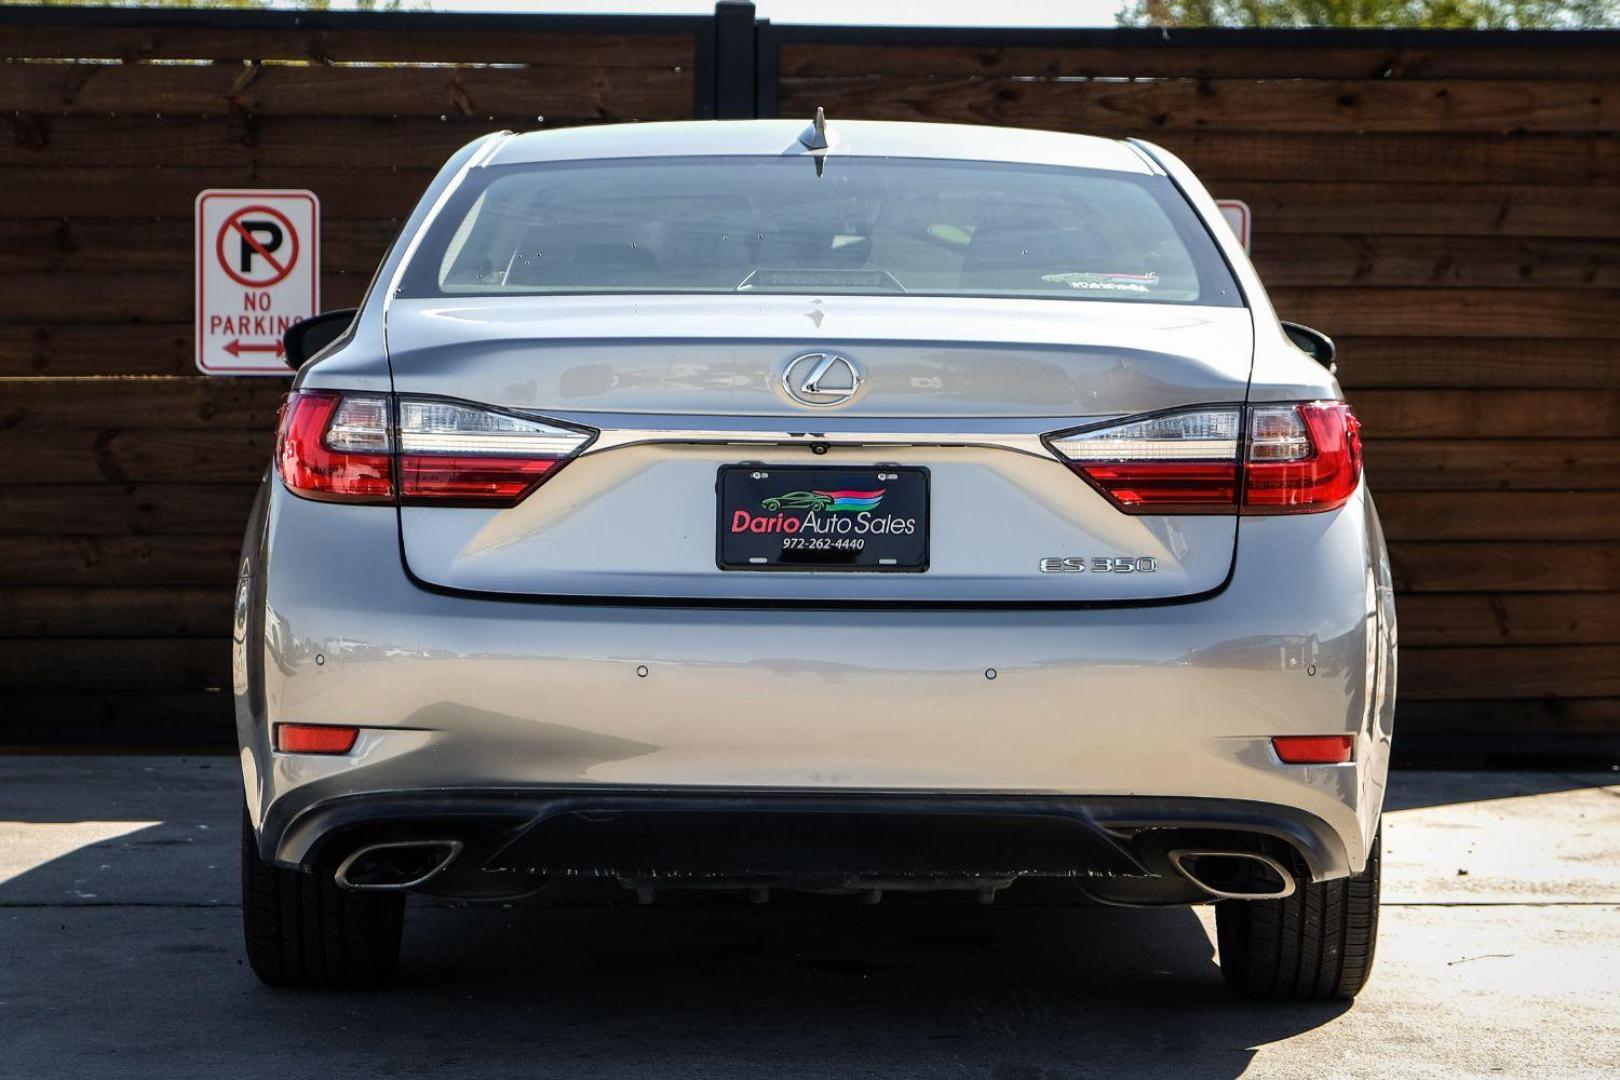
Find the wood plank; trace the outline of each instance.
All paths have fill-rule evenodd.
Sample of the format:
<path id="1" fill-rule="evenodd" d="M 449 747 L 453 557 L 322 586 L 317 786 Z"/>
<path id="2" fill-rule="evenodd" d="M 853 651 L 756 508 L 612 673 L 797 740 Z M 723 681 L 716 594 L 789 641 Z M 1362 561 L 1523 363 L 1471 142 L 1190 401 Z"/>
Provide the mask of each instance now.
<path id="1" fill-rule="evenodd" d="M 137 206 L 143 218 L 190 219 L 197 192 L 211 187 L 274 188 L 307 188 L 316 192 L 322 203 L 323 219 L 391 219 L 396 225 L 407 217 L 433 178 L 434 170 L 374 170 L 281 168 L 257 166 L 236 169 L 123 167 L 40 167 L 0 169 L 0 203 L 12 218 L 126 219 Z"/>
<path id="2" fill-rule="evenodd" d="M 193 317 L 196 286 L 191 273 L 169 271 L 153 272 L 129 271 L 103 274 L 61 271 L 0 275 L 0 322 L 64 321 L 78 323 L 109 322 L 140 322 L 177 323 Z M 322 273 L 320 290 L 323 307 L 330 309 L 358 306 L 373 275 L 369 272 Z"/>
<path id="3" fill-rule="evenodd" d="M 64 273 L 152 272 L 192 273 L 195 258 L 193 221 L 189 219 L 103 218 L 61 219 L 0 219 L 0 273 Z M 374 272 L 403 223 L 397 219 L 327 218 L 321 222 L 322 273 L 354 273 L 367 276 Z"/>
<path id="4" fill-rule="evenodd" d="M 1620 434 L 1620 390 L 1441 390 L 1423 391 L 1368 389 L 1349 394 L 1349 400 L 1364 423 L 1364 435 L 1369 439 L 1529 438 L 1610 438 Z"/>
<path id="5" fill-rule="evenodd" d="M 233 695 L 225 688 L 210 692 L 206 690 L 142 693 L 125 690 L 110 693 L 34 692 L 23 691 L 0 694 L 0 750 L 15 747 L 31 749 L 56 746 L 127 753 L 148 747 L 166 752 L 205 750 L 233 751 L 235 746 Z M 198 768 L 235 767 L 234 761 L 215 766 L 199 761 Z"/>
<path id="6" fill-rule="evenodd" d="M 196 375 L 192 323 L 176 324 L 0 324 L 0 378 L 23 376 L 76 377 L 110 375 Z M 0 396 L 0 426 L 6 414 L 4 396 Z M 10 389 L 0 384 L 0 394 Z"/>
<path id="7" fill-rule="evenodd" d="M 1528 491 L 1423 492 L 1378 490 L 1375 499 L 1389 540 L 1532 540 L 1561 541 L 1610 540 L 1620 538 L 1620 491 L 1550 492 Z"/>
<path id="8" fill-rule="evenodd" d="M 1397 599 L 1397 614 L 1401 646 L 1541 645 L 1620 644 L 1620 593 L 1496 593 L 1492 594 L 1406 594 Z"/>
<path id="9" fill-rule="evenodd" d="M 1292 235 L 1262 230 L 1254 235 L 1252 256 L 1266 287 L 1317 286 L 1517 288 L 1533 287 L 1567 289 L 1620 288 L 1620 239 L 1451 236 Z"/>
<path id="10" fill-rule="evenodd" d="M 694 100 L 690 70 L 642 68 L 631 71 L 602 67 L 371 66 L 288 64 L 148 64 L 47 62 L 43 63 L 0 63 L 0 99 L 17 112 L 61 115 L 128 114 L 347 116 L 481 117 L 516 116 L 620 121 L 689 118 Z M 1567 94 L 1543 89 L 1543 113 L 1551 118 L 1568 109 Z M 1583 116 L 1602 117 L 1604 108 L 1588 106 Z"/>
<path id="11" fill-rule="evenodd" d="M 1229 181 L 1424 182 L 1463 184 L 1597 185 L 1620 182 L 1620 138 L 1612 133 L 1396 133 L 1154 132 L 1151 140 L 1182 157 L 1204 181 L 1216 188 Z"/>
<path id="12" fill-rule="evenodd" d="M 0 166 L 24 166 L 169 167 L 242 169 L 254 167 L 327 169 L 336 163 L 355 170 L 437 169 L 463 144 L 491 129 L 542 130 L 569 126 L 560 121 L 539 124 L 532 109 L 516 115 L 463 117 L 345 116 L 336 117 L 224 115 L 213 116 L 127 115 L 58 116 L 24 112 L 12 116 L 13 137 L 0 145 Z"/>
<path id="13" fill-rule="evenodd" d="M 72 115 L 21 113 L 12 116 L 13 139 L 0 145 L 0 165 L 143 166 L 159 160 L 167 167 L 243 168 L 252 165 L 281 168 L 325 168 L 338 160 L 351 169 L 438 168 L 454 150 L 484 130 L 506 127 L 521 131 L 571 126 L 583 121 L 559 119 L 538 123 L 533 109 L 516 114 L 472 117 L 280 116 Z M 1229 181 L 1422 182 L 1453 184 L 1603 185 L 1620 182 L 1620 137 L 1612 133 L 1422 133 L 1172 132 L 1152 132 L 1152 140 L 1184 158 L 1206 182 L 1216 186 Z"/>
<path id="14" fill-rule="evenodd" d="M 0 536 L 101 535 L 151 535 L 165 538 L 178 535 L 219 535 L 239 537 L 245 527 L 257 484 L 206 484 L 176 483 L 139 485 L 16 485 L 0 488 L 7 512 L 0 516 Z"/>
<path id="15" fill-rule="evenodd" d="M 1357 391 L 1372 388 L 1575 388 L 1620 389 L 1620 341 L 1594 339 L 1377 337 L 1337 336 L 1339 379 L 1343 387 Z"/>
<path id="16" fill-rule="evenodd" d="M 1613 238 L 1620 235 L 1620 194 L 1613 186 L 1344 182 L 1312 181 L 1299 182 L 1233 180 L 1218 183 L 1219 197 L 1245 200 L 1254 212 L 1256 234 L 1490 236 Z"/>
<path id="17" fill-rule="evenodd" d="M 1405 700 L 1432 698 L 1452 700 L 1553 697 L 1566 698 L 1620 696 L 1620 645 L 1584 645 L 1580 646 L 1517 646 L 1509 648 L 1402 648 L 1400 660 L 1400 695 Z"/>
<path id="18" fill-rule="evenodd" d="M 1444 699 L 1402 701 L 1398 707 L 1396 745 L 1406 736 L 1476 733 L 1480 735 L 1528 736 L 1534 734 L 1613 734 L 1620 730 L 1620 697 L 1604 698 L 1547 698 L 1464 701 Z"/>
<path id="19" fill-rule="evenodd" d="M 786 116 L 810 115 L 819 104 L 833 117 L 911 121 L 949 121 L 1096 133 L 1208 130 L 1299 132 L 1397 132 L 1620 131 L 1620 85 L 1610 78 L 1574 80 L 1502 80 L 1168 79 L 1143 81 L 1089 80 L 991 76 L 917 78 L 874 75 L 805 78 L 785 75 L 779 83 L 779 113 Z M 62 93 L 33 90 L 23 108 L 45 108 Z"/>
<path id="20" fill-rule="evenodd" d="M 1529 289 L 1387 289 L 1354 287 L 1322 288 L 1285 287 L 1268 290 L 1279 316 L 1312 325 L 1331 335 L 1347 328 L 1366 335 L 1515 337 L 1534 336 L 1620 339 L 1620 321 L 1612 316 L 1620 307 L 1620 290 L 1592 289 L 1579 292 Z"/>
<path id="21" fill-rule="evenodd" d="M 1390 543 L 1390 554 L 1398 593 L 1559 592 L 1620 592 L 1620 548 L 1610 542 L 1547 543 L 1543 542 L 1395 542 Z"/>
<path id="22" fill-rule="evenodd" d="M 197 376 L 185 378 L 116 377 L 73 379 L 0 379 L 0 430 L 32 431 L 43 428 L 140 429 L 193 429 L 197 428 L 274 430 L 281 401 L 288 389 L 287 381 L 279 378 L 212 378 Z"/>
<path id="23" fill-rule="evenodd" d="M 60 586 L 141 586 L 234 585 L 241 544 L 240 536 L 96 537 L 70 536 L 32 537 L 0 536 L 0 585 Z"/>
<path id="24" fill-rule="evenodd" d="M 29 25 L 9 22 L 0 28 L 0 56 L 32 59 L 187 60 L 271 60 L 310 61 L 323 64 L 369 62 L 490 63 L 537 63 L 555 67 L 672 68 L 692 66 L 694 46 L 692 34 L 638 34 L 547 31 L 530 22 L 519 29 L 467 31 L 393 24 L 380 30 L 295 30 L 248 28 L 230 29 L 190 26 L 144 27 Z"/>
<path id="25" fill-rule="evenodd" d="M 202 637 L 218 640 L 228 639 L 231 631 L 233 591 L 229 584 L 212 587 L 22 587 L 0 588 L 0 638 L 123 637 Z"/>
<path id="26" fill-rule="evenodd" d="M 257 482 L 271 460 L 275 437 L 270 429 L 177 430 L 112 428 L 24 431 L 0 431 L 0 461 L 7 463 L 0 475 L 0 484 L 89 485 L 122 485 L 157 482 L 203 484 Z"/>
<path id="27" fill-rule="evenodd" d="M 0 652 L 0 692 L 13 691 L 41 692 L 154 691 L 205 690 L 231 692 L 230 638 L 205 639 L 96 638 L 88 639 L 11 639 Z"/>
<path id="28" fill-rule="evenodd" d="M 1004 45 L 835 44 L 820 42 L 783 45 L 779 63 L 782 76 L 804 81 L 835 76 L 990 76 L 1151 78 L 1422 79 L 1460 78 L 1465 79 L 1606 79 L 1615 76 L 1613 52 L 1598 48 L 1374 47 L 1252 46 L 1192 46 L 1167 43 L 1139 46 L 1068 47 L 1058 44 L 1008 46 Z"/>
<path id="29" fill-rule="evenodd" d="M 1620 490 L 1620 439 L 1543 439 L 1428 440 L 1368 439 L 1364 446 L 1367 474 L 1381 505 L 1389 493 L 1408 491 L 1466 491 L 1470 492 L 1576 490 Z"/>

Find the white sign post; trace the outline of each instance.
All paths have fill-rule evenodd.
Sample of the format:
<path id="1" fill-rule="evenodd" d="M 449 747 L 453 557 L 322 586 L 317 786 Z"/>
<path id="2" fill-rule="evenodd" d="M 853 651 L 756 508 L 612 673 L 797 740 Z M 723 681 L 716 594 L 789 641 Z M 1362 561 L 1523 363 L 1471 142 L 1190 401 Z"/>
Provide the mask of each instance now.
<path id="1" fill-rule="evenodd" d="M 1231 199 L 1216 200 L 1217 207 L 1237 238 L 1246 253 L 1251 251 L 1251 212 L 1249 207 L 1244 201 Z"/>
<path id="2" fill-rule="evenodd" d="M 313 192 L 302 190 L 243 190 L 209 189 L 198 194 L 195 206 L 196 236 L 196 364 L 203 373 L 218 375 L 291 375 L 283 360 L 282 333 L 292 324 L 319 312 L 319 202 Z"/>

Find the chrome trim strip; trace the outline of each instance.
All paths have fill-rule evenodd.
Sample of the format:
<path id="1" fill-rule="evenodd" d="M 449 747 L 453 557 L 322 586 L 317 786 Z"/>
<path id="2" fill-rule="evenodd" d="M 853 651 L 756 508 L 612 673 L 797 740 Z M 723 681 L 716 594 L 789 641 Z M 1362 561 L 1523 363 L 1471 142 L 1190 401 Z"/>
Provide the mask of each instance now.
<path id="1" fill-rule="evenodd" d="M 1050 460 L 1064 460 L 1043 441 L 1047 434 L 1082 424 L 1104 422 L 1117 417 L 1046 417 L 948 421 L 938 419 L 838 418 L 836 424 L 817 416 L 814 430 L 792 427 L 792 417 L 735 417 L 713 418 L 722 422 L 709 427 L 705 418 L 636 414 L 577 413 L 549 411 L 542 415 L 525 411 L 525 415 L 596 429 L 601 434 L 581 456 L 626 446 L 659 443 L 732 444 L 766 446 L 803 446 L 814 444 L 841 447 L 872 446 L 967 446 L 1008 450 Z"/>

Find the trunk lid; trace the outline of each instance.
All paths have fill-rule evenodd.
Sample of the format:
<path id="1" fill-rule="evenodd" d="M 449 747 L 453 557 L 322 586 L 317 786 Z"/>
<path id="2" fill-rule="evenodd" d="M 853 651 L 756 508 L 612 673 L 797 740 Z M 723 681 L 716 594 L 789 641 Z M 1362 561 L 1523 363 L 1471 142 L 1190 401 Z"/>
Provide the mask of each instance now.
<path id="1" fill-rule="evenodd" d="M 1108 418 L 1245 398 L 1252 353 L 1252 322 L 1244 308 L 913 297 L 573 296 L 392 301 L 388 313 L 388 343 L 396 393 L 455 398 L 587 426 L 602 432 L 586 452 L 511 509 L 406 505 L 399 513 L 403 554 L 411 573 L 433 586 L 515 595 L 719 601 L 1072 602 L 1169 599 L 1209 591 L 1225 580 L 1236 547 L 1236 516 L 1133 516 L 1122 513 L 1045 449 L 1042 434 Z M 893 468 L 926 475 L 925 572 L 759 572 L 720 569 L 716 533 L 725 525 L 717 490 L 722 469 L 738 465 L 787 479 L 793 467 L 818 466 L 852 483 L 866 470 Z M 782 377 L 793 359 L 809 352 L 846 356 L 863 376 L 857 394 L 837 407 L 813 408 L 795 401 Z M 1043 560 L 1102 557 L 1152 571 L 1042 572 Z"/>

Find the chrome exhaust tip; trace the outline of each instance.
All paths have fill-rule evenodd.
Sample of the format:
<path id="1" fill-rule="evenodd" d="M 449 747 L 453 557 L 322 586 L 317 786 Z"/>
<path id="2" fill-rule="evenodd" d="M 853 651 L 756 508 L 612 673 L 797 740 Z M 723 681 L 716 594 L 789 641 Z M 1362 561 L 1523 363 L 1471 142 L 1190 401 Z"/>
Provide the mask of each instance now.
<path id="1" fill-rule="evenodd" d="M 1188 881 L 1213 898 L 1225 900 L 1274 900 L 1289 897 L 1296 891 L 1297 883 L 1292 873 L 1276 859 L 1260 853 L 1249 851 L 1205 849 L 1177 849 L 1168 852 L 1168 857 L 1175 870 Z M 1206 878 L 1209 868 L 1201 876 L 1198 870 L 1198 861 L 1215 859 L 1247 861 L 1260 864 L 1277 877 L 1280 883 L 1278 888 L 1261 891 L 1236 891 L 1211 884 Z"/>
<path id="2" fill-rule="evenodd" d="M 366 845 L 353 852 L 341 862 L 334 873 L 335 882 L 341 887 L 355 891 L 403 891 L 421 887 L 444 872 L 459 855 L 465 846 L 459 839 L 385 842 Z"/>

